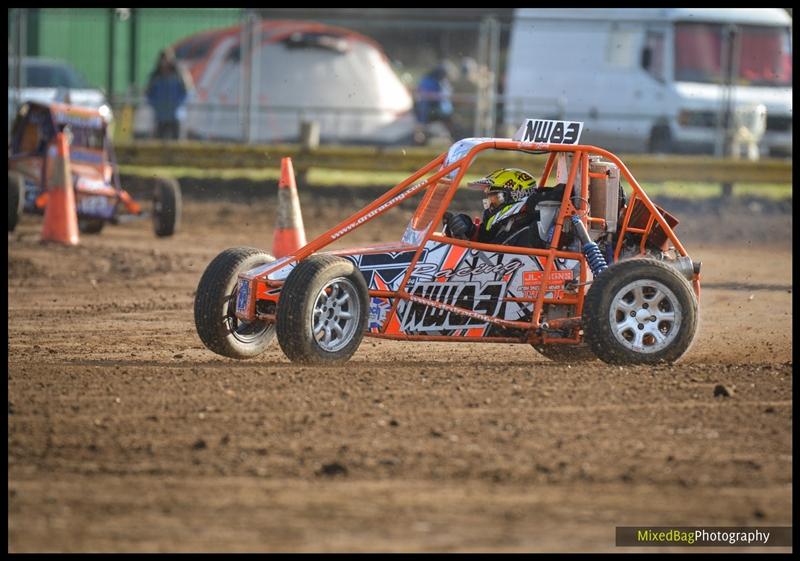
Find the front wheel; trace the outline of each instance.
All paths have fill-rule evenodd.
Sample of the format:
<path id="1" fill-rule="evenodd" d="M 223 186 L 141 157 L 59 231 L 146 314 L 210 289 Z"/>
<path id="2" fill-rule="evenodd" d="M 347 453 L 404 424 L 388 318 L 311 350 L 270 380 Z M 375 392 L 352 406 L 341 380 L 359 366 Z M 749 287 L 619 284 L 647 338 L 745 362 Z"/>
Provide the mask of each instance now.
<path id="1" fill-rule="evenodd" d="M 643 258 L 623 261 L 612 265 L 595 279 L 585 298 L 583 316 L 585 340 L 593 352 L 604 362 L 615 364 L 651 364 L 676 361 L 689 349 L 697 329 L 698 305 L 694 292 L 684 277 L 669 265 L 650 259 Z"/>
<path id="2" fill-rule="evenodd" d="M 153 198 L 153 225 L 156 236 L 161 237 L 173 236 L 180 222 L 182 202 L 180 187 L 177 181 L 171 178 L 157 178 L 154 189 Z"/>
<path id="3" fill-rule="evenodd" d="M 102 219 L 94 219 L 78 218 L 78 226 L 80 233 L 87 234 L 99 234 L 104 227 L 105 223 Z"/>
<path id="4" fill-rule="evenodd" d="M 196 330 L 201 340 L 208 349 L 223 356 L 240 359 L 252 358 L 262 353 L 274 339 L 275 333 L 274 324 L 258 320 L 248 322 L 236 318 L 237 281 L 239 273 L 274 261 L 273 257 L 256 248 L 241 247 L 224 250 L 209 264 L 200 281 L 196 293 L 194 311 Z"/>
<path id="5" fill-rule="evenodd" d="M 326 365 L 339 364 L 347 361 L 359 346 L 363 337 L 368 315 L 368 290 L 363 275 L 351 262 L 343 258 L 329 255 L 316 255 L 300 261 L 287 278 L 282 288 L 277 310 L 276 327 L 278 342 L 288 358 L 295 362 Z"/>

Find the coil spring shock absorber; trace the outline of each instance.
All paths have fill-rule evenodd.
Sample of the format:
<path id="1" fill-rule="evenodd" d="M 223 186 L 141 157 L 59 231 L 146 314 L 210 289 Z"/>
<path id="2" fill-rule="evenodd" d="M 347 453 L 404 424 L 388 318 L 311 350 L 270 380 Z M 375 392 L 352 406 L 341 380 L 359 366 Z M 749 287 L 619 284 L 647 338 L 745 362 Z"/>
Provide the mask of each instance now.
<path id="1" fill-rule="evenodd" d="M 582 251 L 594 276 L 596 277 L 608 268 L 606 261 L 601 251 L 596 243 L 592 241 L 583 223 L 577 215 L 573 215 L 571 219 L 577 234 L 582 244 Z"/>

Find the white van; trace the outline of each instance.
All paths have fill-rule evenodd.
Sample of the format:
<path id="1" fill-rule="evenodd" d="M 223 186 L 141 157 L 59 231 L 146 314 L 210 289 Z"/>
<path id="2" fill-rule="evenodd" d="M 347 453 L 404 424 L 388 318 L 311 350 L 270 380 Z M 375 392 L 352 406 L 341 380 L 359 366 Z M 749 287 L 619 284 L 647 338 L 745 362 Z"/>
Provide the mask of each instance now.
<path id="1" fill-rule="evenodd" d="M 585 122 L 584 141 L 615 151 L 646 152 L 722 153 L 725 117 L 749 110 L 762 112 L 766 107 L 766 129 L 758 144 L 762 155 L 792 155 L 792 75 L 791 18 L 783 8 L 666 8 L 515 9 L 506 69 L 504 122 L 510 130 L 529 115 Z"/>

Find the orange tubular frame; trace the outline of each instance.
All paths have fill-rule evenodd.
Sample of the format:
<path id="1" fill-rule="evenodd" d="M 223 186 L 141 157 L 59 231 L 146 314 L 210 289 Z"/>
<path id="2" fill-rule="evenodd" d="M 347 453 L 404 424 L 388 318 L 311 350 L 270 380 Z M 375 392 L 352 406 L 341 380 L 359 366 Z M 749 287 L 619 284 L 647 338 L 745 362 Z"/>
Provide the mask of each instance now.
<path id="1" fill-rule="evenodd" d="M 508 140 L 489 140 L 477 144 L 462 158 L 444 167 L 445 152 L 369 205 L 313 240 L 292 255 L 269 266 L 240 274 L 240 278 L 250 282 L 253 289 L 258 282 L 270 287 L 281 287 L 284 281 L 270 281 L 267 275 L 295 261 L 304 259 L 425 188 L 429 190 L 412 218 L 418 221 L 440 184 L 447 188 L 424 231 L 419 244 L 406 246 L 408 251 L 416 250 L 397 291 L 369 289 L 369 296 L 392 298 L 392 304 L 379 333 L 365 332 L 367 336 L 403 340 L 491 342 L 535 342 L 575 344 L 581 341 L 580 325 L 587 274 L 587 263 L 582 253 L 557 250 L 564 222 L 577 214 L 588 228 L 588 221 L 603 222 L 586 216 L 588 210 L 578 209 L 572 203 L 574 181 L 581 165 L 580 200 L 588 201 L 589 178 L 598 174 L 589 174 L 589 155 L 598 155 L 616 165 L 632 189 L 632 194 L 619 230 L 613 261 L 618 261 L 625 233 L 643 233 L 642 250 L 653 224 L 658 223 L 681 257 L 688 254 L 668 223 L 645 193 L 623 162 L 612 153 L 594 146 L 532 143 Z M 539 183 L 545 186 L 558 153 L 572 153 L 573 157 L 562 202 L 555 223 L 554 232 L 549 248 L 539 249 L 474 242 L 447 237 L 433 230 L 441 221 L 467 170 L 478 153 L 488 149 L 530 152 L 550 152 Z M 580 276 L 576 294 L 569 294 L 556 298 L 545 298 L 546 290 L 541 288 L 535 298 L 517 300 L 532 302 L 534 306 L 530 322 L 511 321 L 482 314 L 466 309 L 411 294 L 406 290 L 406 286 L 427 242 L 432 239 L 471 249 L 544 257 L 544 265 L 541 286 L 547 287 L 557 256 L 580 261 Z M 520 329 L 527 334 L 520 337 L 413 335 L 388 330 L 390 325 L 398 325 L 397 310 L 400 300 L 410 301 L 509 328 Z M 545 304 L 576 305 L 576 317 L 554 319 L 544 324 L 540 321 Z M 629 227 L 633 204 L 638 199 L 651 214 L 645 230 Z M 247 314 L 240 314 L 241 319 L 258 319 L 274 321 L 275 314 L 255 314 L 255 295 Z M 572 330 L 573 337 L 547 337 L 543 330 L 551 328 L 567 328 Z M 429 178 L 415 184 L 438 166 L 442 167 Z M 699 274 L 692 281 L 699 298 Z M 451 181 L 446 177 L 454 172 L 456 177 Z"/>

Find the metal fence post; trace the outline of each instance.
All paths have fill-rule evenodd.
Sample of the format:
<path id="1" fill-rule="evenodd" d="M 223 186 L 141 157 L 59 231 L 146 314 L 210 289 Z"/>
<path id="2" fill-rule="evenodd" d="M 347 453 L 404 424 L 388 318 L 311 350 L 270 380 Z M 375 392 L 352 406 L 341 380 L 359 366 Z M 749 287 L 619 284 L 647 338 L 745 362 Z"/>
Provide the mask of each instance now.
<path id="1" fill-rule="evenodd" d="M 500 24 L 497 18 L 493 16 L 488 16 L 487 23 L 489 28 L 488 47 L 488 67 L 487 104 L 488 106 L 485 135 L 491 137 L 496 136 L 497 120 L 497 98 L 500 58 Z"/>
<path id="2" fill-rule="evenodd" d="M 478 50 L 478 62 L 480 70 L 480 82 L 475 103 L 475 115 L 474 136 L 494 136 L 496 132 L 497 120 L 497 89 L 499 73 L 500 47 L 500 24 L 497 18 L 493 16 L 487 16 L 482 19 L 479 25 Z"/>
<path id="3" fill-rule="evenodd" d="M 241 130 L 241 140 L 248 144 L 253 142 L 256 129 L 253 122 L 258 112 L 258 62 L 260 57 L 257 52 L 260 41 L 260 18 L 254 10 L 248 9 L 243 11 L 244 22 L 241 26 L 239 53 L 240 78 L 238 102 L 238 111 Z"/>
<path id="4" fill-rule="evenodd" d="M 260 121 L 261 112 L 259 95 L 260 83 L 261 19 L 257 12 L 253 11 L 248 14 L 248 23 L 250 27 L 250 45 L 248 45 L 250 65 L 250 87 L 248 99 L 249 101 L 249 116 L 247 141 L 250 145 L 254 142 Z"/>
<path id="5" fill-rule="evenodd" d="M 718 138 L 718 146 L 721 140 L 722 148 L 722 156 L 726 158 L 731 157 L 733 145 L 732 139 L 733 129 L 733 116 L 735 103 L 734 98 L 734 86 L 739 65 L 739 49 L 740 45 L 738 28 L 731 24 L 724 29 L 723 50 L 723 58 L 725 63 L 722 67 L 724 75 L 723 102 L 723 116 L 721 126 L 721 138 Z M 721 199 L 726 200 L 732 196 L 733 182 L 722 182 L 721 187 Z"/>
<path id="6" fill-rule="evenodd" d="M 18 111 L 21 101 L 21 89 L 24 85 L 24 80 L 22 64 L 27 48 L 26 34 L 27 20 L 27 8 L 17 8 L 13 10 L 11 31 L 13 35 L 9 42 L 12 56 L 12 84 L 8 84 L 13 88 L 11 110 L 7 125 L 7 134 L 10 134 L 11 125 L 14 117 Z"/>

